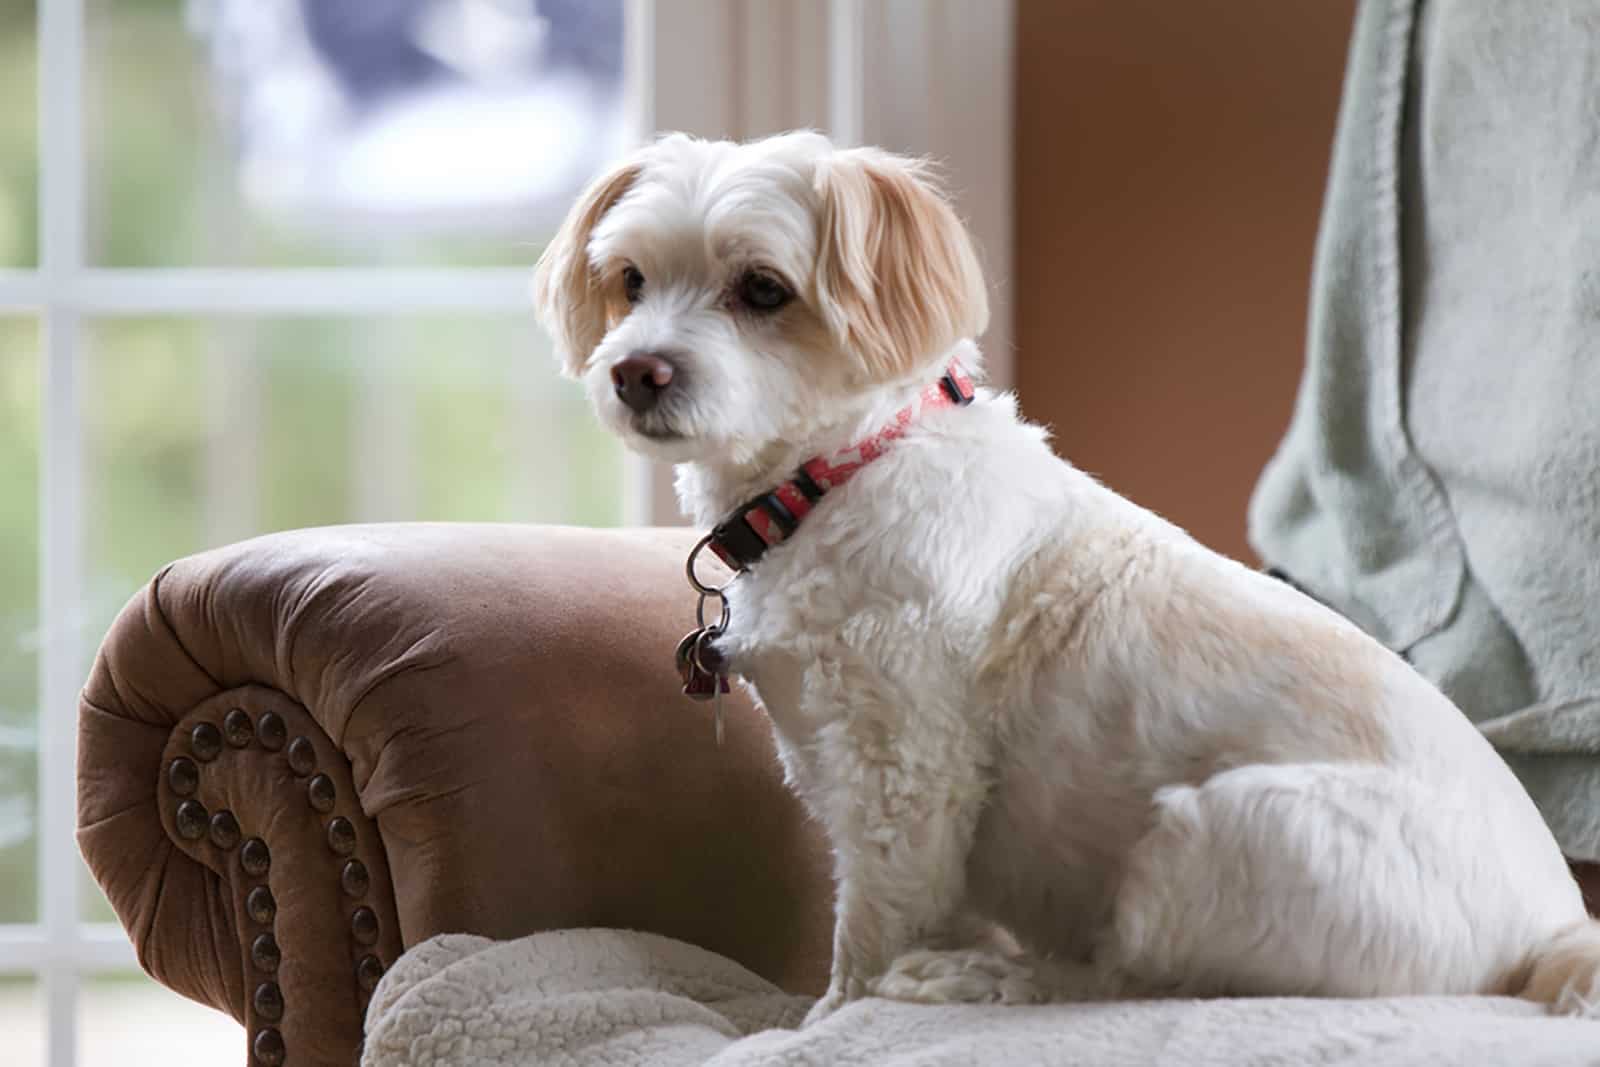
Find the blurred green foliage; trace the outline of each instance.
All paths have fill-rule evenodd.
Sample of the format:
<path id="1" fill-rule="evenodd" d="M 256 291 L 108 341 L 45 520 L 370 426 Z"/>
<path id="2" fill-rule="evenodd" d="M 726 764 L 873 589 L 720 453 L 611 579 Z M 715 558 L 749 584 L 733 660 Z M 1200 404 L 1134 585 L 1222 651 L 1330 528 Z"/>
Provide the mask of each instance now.
<path id="1" fill-rule="evenodd" d="M 37 199 L 36 44 L 34 0 L 0 0 L 0 99 L 6 103 L 0 110 L 0 269 L 31 266 L 37 261 L 37 229 L 35 225 L 35 207 Z"/>
<path id="2" fill-rule="evenodd" d="M 377 318 L 119 317 L 86 322 L 79 362 L 86 603 L 76 612 L 85 664 L 121 605 L 165 562 L 207 547 L 273 530 L 372 519 L 551 521 L 604 525 L 621 521 L 621 454 L 588 413 L 577 386 L 557 379 L 549 348 L 527 317 L 398 316 Z M 85 72 L 87 254 L 96 267 L 138 267 L 530 264 L 543 238 L 537 233 L 407 233 L 392 225 L 366 239 L 346 228 L 334 239 L 252 211 L 240 195 L 201 46 L 185 31 L 182 0 L 88 0 Z M 26 316 L 0 317 L 0 924 L 37 918 L 35 872 L 40 412 L 39 324 Z M 37 174 L 35 28 L 32 0 L 0 0 L 0 265 L 29 268 L 37 259 Z M 111 918 L 99 892 L 84 893 L 85 919 Z"/>
<path id="3" fill-rule="evenodd" d="M 35 330 L 31 321 L 0 318 L 0 922 L 32 921 L 37 913 L 37 893 L 34 874 L 37 772 L 35 760 L 38 624 L 39 379 Z"/>
<path id="4" fill-rule="evenodd" d="M 26 318 L 0 318 L 0 922 L 31 921 L 37 914 L 37 890 L 34 879 L 37 771 L 35 760 L 38 624 L 39 372 L 35 323 Z M 31 267 L 37 260 L 36 80 L 34 0 L 0 0 L 0 99 L 7 103 L 0 111 L 0 269 Z"/>

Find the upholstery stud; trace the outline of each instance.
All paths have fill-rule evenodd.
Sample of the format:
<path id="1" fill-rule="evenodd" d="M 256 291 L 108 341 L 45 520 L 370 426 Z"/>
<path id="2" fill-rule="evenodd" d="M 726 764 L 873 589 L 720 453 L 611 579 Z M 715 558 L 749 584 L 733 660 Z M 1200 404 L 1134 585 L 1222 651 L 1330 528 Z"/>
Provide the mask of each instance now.
<path id="1" fill-rule="evenodd" d="M 250 953 L 253 965 L 260 971 L 271 974 L 276 972 L 281 961 L 281 952 L 272 933 L 263 933 L 255 938 L 251 944 Z"/>
<path id="2" fill-rule="evenodd" d="M 198 767 L 193 760 L 186 757 L 177 757 L 169 764 L 167 777 L 169 786 L 176 795 L 183 797 L 191 796 L 198 787 L 199 777 Z"/>
<path id="3" fill-rule="evenodd" d="M 370 993 L 376 986 L 383 975 L 385 968 L 379 959 L 375 955 L 367 954 L 359 961 L 356 968 L 356 976 L 358 984 L 363 991 Z"/>
<path id="4" fill-rule="evenodd" d="M 356 831 L 350 819 L 338 815 L 327 824 L 327 839 L 330 849 L 340 856 L 349 856 L 354 850 L 357 844 Z"/>
<path id="5" fill-rule="evenodd" d="M 253 1005 L 258 1016 L 267 1022 L 277 1022 L 283 1017 L 284 1001 L 280 987 L 276 982 L 268 981 L 257 986 L 253 996 Z"/>
<path id="6" fill-rule="evenodd" d="M 246 748 L 254 738 L 254 727 L 249 714 L 241 708 L 233 708 L 225 716 L 223 722 L 223 733 L 228 744 L 235 748 Z"/>
<path id="7" fill-rule="evenodd" d="M 178 834 L 186 840 L 198 840 L 206 833 L 208 817 L 207 809 L 201 802 L 192 799 L 182 802 L 177 808 L 175 820 Z"/>
<path id="8" fill-rule="evenodd" d="M 313 809 L 324 814 L 332 810 L 336 797 L 336 787 L 332 779 L 327 774 L 317 774 L 308 781 L 307 790 L 308 800 Z"/>
<path id="9" fill-rule="evenodd" d="M 341 885 L 345 893 L 352 897 L 362 897 L 367 893 L 370 883 L 369 872 L 360 859 L 351 859 L 344 866 L 341 873 Z"/>
<path id="10" fill-rule="evenodd" d="M 304 736 L 298 736 L 288 743 L 287 758 L 290 768 L 295 775 L 302 777 L 311 774 L 315 767 L 315 751 L 312 742 Z"/>
<path id="11" fill-rule="evenodd" d="M 354 938 L 358 943 L 364 946 L 370 946 L 377 941 L 380 931 L 380 924 L 378 918 L 372 908 L 363 906 L 356 909 L 351 918 L 351 931 Z"/>
<path id="12" fill-rule="evenodd" d="M 223 744 L 222 734 L 215 724 L 208 722 L 203 722 L 196 725 L 191 732 L 191 747 L 196 758 L 203 762 L 210 762 L 220 754 Z"/>
<path id="13" fill-rule="evenodd" d="M 265 886 L 257 886 L 250 891 L 246 899 L 246 911 L 253 922 L 263 925 L 272 923 L 276 914 L 276 902 L 270 889 Z"/>
<path id="14" fill-rule="evenodd" d="M 253 877 L 262 877 L 268 872 L 270 865 L 270 852 L 265 842 L 256 836 L 245 842 L 240 851 L 240 864 L 245 873 Z"/>
<path id="15" fill-rule="evenodd" d="M 262 746 L 270 751 L 278 751 L 285 745 L 287 736 L 286 724 L 281 716 L 275 712 L 268 711 L 261 715 L 257 725 L 257 732 Z"/>
<path id="16" fill-rule="evenodd" d="M 239 823 L 231 811 L 224 810 L 216 813 L 210 818 L 209 834 L 211 842 L 217 847 L 224 850 L 230 850 L 239 844 L 241 833 Z"/>
<path id="17" fill-rule="evenodd" d="M 275 1028 L 268 1027 L 261 1030 L 256 1034 L 252 1046 L 255 1057 L 264 1067 L 281 1067 L 285 1059 L 286 1049 L 281 1033 Z"/>

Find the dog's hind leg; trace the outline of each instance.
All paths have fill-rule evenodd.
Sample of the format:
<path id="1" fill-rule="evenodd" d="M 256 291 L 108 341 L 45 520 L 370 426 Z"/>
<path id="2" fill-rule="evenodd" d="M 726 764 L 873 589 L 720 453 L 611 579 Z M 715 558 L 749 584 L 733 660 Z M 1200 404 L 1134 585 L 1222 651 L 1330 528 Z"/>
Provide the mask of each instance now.
<path id="1" fill-rule="evenodd" d="M 1542 917 L 1524 902 L 1503 861 L 1491 816 L 1449 803 L 1435 790 L 1388 768 L 1349 764 L 1252 765 L 1220 773 L 1198 787 L 1174 786 L 1156 794 L 1151 827 L 1134 847 L 1116 897 L 1112 930 L 1102 947 L 1104 964 L 1145 983 L 1184 994 L 1363 996 L 1500 992 Z"/>

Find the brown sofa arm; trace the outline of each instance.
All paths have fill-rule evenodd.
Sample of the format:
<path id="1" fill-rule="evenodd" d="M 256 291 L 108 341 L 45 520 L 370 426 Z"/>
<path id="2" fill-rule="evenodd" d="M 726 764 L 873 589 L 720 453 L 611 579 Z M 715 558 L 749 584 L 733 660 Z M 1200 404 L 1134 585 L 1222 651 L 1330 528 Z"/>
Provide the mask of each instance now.
<path id="1" fill-rule="evenodd" d="M 825 845 L 781 783 L 765 723 L 743 698 L 730 699 L 726 746 L 714 748 L 706 710 L 677 694 L 671 654 L 693 611 L 681 564 L 693 538 L 687 530 L 599 531 L 553 528 L 421 524 L 300 531 L 258 539 L 173 563 L 132 600 L 107 635 L 80 701 L 79 841 L 87 862 L 133 939 L 142 965 L 158 980 L 245 1023 L 256 1063 L 353 1063 L 370 987 L 404 947 L 443 931 L 512 937 L 542 929 L 594 925 L 648 929 L 717 950 L 790 989 L 815 992 L 826 982 L 830 914 Z"/>

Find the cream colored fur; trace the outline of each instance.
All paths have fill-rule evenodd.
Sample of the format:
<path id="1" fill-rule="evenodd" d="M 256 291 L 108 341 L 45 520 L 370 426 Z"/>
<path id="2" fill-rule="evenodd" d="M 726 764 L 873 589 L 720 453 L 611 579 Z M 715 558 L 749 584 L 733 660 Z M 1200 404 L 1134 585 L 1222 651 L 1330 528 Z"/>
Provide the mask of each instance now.
<path id="1" fill-rule="evenodd" d="M 1043 431 L 1018 418 L 1013 398 L 984 391 L 971 407 L 930 412 L 892 450 L 822 502 L 798 531 L 731 586 L 732 624 L 721 645 L 769 713 L 786 774 L 834 844 L 838 890 L 833 979 L 813 1018 L 865 994 L 929 1001 L 1024 1000 L 1115 995 L 1522 993 L 1568 1012 L 1600 1014 L 1600 936 L 1551 836 L 1516 779 L 1455 707 L 1396 656 L 1299 592 L 1213 553 L 1052 454 Z M 539 310 L 605 422 L 637 449 L 678 462 L 681 498 L 702 527 L 798 466 L 878 428 L 957 355 L 973 370 L 986 307 L 969 239 L 921 167 L 874 150 L 838 151 L 811 133 L 740 146 L 671 136 L 641 151 L 582 202 L 539 266 Z M 610 366 L 640 348 L 670 353 L 678 372 L 658 409 L 638 415 L 612 395 Z M 784 278 L 796 300 L 774 315 L 752 315 L 730 295 L 751 268 Z M 637 304 L 619 304 L 620 272 L 631 265 L 646 279 Z"/>

